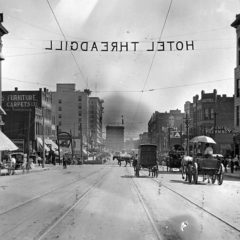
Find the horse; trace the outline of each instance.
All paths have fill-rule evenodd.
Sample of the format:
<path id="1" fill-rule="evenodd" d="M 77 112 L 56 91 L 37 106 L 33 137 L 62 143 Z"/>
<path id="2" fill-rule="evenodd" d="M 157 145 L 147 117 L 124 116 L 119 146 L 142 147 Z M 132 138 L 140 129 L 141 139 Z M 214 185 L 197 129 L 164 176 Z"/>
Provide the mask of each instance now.
<path id="1" fill-rule="evenodd" d="M 184 155 L 182 158 L 181 163 L 181 169 L 182 175 L 182 179 L 186 179 L 184 180 L 186 181 L 190 180 L 188 179 L 189 175 L 189 164 L 191 164 L 193 160 L 193 157 Z M 184 178 L 184 174 L 186 175 Z"/>
<path id="2" fill-rule="evenodd" d="M 128 163 L 131 167 L 132 158 L 128 157 L 123 158 L 125 159 L 125 167 L 126 167 Z"/>

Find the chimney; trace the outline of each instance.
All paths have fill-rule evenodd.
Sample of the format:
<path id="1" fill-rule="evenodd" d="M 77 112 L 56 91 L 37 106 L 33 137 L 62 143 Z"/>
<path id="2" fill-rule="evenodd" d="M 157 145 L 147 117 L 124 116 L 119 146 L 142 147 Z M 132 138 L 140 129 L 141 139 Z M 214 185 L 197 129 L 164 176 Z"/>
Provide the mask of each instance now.
<path id="1" fill-rule="evenodd" d="M 18 91 L 18 87 L 14 87 L 16 88 L 13 90 Z"/>

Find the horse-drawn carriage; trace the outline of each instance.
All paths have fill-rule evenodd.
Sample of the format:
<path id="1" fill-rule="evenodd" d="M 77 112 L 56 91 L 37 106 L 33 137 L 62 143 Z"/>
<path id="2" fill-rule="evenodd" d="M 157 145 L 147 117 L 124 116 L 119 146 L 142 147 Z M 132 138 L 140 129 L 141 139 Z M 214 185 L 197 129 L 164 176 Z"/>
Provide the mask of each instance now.
<path id="1" fill-rule="evenodd" d="M 173 168 L 177 168 L 180 169 L 181 167 L 182 158 L 184 155 L 184 149 L 179 145 L 175 145 L 173 149 L 170 151 L 169 151 L 167 160 L 166 164 L 167 168 L 167 171 L 172 170 Z"/>
<path id="2" fill-rule="evenodd" d="M 149 170 L 149 176 L 152 171 L 152 176 L 158 177 L 157 152 L 157 146 L 152 144 L 141 144 L 140 146 L 139 144 L 138 158 L 136 166 L 134 168 L 135 172 L 135 176 L 139 177 L 139 173 L 141 169 L 147 169 Z"/>
<path id="3" fill-rule="evenodd" d="M 224 167 L 222 163 L 222 161 L 218 156 L 202 154 L 199 154 L 192 157 L 187 156 L 183 157 L 182 166 L 182 173 L 186 172 L 186 178 L 189 182 L 190 183 L 192 182 L 196 184 L 198 183 L 198 176 L 202 174 L 203 180 L 203 181 L 207 179 L 209 183 L 210 181 L 214 184 L 217 179 L 220 186 L 223 182 L 223 177 Z M 191 140 L 192 143 L 200 142 L 216 144 L 214 140 L 208 137 L 204 136 L 199 136 Z"/>

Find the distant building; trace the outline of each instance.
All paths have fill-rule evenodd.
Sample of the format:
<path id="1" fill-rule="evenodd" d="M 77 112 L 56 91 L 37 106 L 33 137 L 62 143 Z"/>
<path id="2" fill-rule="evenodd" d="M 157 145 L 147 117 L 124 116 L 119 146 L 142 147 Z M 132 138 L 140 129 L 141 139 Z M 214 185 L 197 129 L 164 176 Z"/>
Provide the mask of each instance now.
<path id="1" fill-rule="evenodd" d="M 156 144 L 159 152 L 162 153 L 169 151 L 170 148 L 177 144 L 182 146 L 182 133 L 183 129 L 184 113 L 180 112 L 182 111 L 177 109 L 175 110 L 171 110 L 168 112 L 163 112 L 161 113 L 156 111 L 151 117 L 151 118 L 148 123 L 148 133 L 149 135 L 150 143 L 155 144 Z"/>
<path id="2" fill-rule="evenodd" d="M 124 126 L 122 125 L 117 126 L 113 126 L 107 125 L 106 128 L 106 147 L 108 150 L 116 152 L 116 151 L 120 151 L 124 150 Z"/>
<path id="3" fill-rule="evenodd" d="M 147 144 L 151 143 L 150 136 L 149 138 L 149 133 L 147 132 L 145 132 L 139 135 L 139 144 Z"/>
<path id="4" fill-rule="evenodd" d="M 104 108 L 103 107 L 103 103 L 104 101 L 97 97 L 90 97 L 89 100 L 89 123 L 90 135 L 90 139 L 91 147 L 95 149 L 98 149 L 102 147 L 103 145 L 102 129 L 103 119 L 103 112 Z"/>

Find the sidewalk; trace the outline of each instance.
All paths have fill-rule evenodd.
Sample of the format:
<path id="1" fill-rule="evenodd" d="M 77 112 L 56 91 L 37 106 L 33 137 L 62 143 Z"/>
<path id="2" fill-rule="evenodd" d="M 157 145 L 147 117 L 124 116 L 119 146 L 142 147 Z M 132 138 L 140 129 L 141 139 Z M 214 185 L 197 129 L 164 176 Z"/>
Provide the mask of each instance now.
<path id="1" fill-rule="evenodd" d="M 230 177 L 233 178 L 239 178 L 240 180 L 240 170 L 238 169 L 239 170 L 234 170 L 234 171 L 232 174 L 230 169 L 227 169 L 227 172 L 224 172 L 224 176 Z"/>
<path id="2" fill-rule="evenodd" d="M 34 172 L 46 171 L 51 169 L 55 169 L 60 165 L 45 164 L 45 165 L 44 169 L 43 167 L 36 164 L 35 164 L 34 168 L 30 169 L 28 173 L 25 169 L 25 173 L 24 174 L 28 174 Z M 19 175 L 23 174 L 23 172 L 22 168 L 21 170 L 15 170 L 15 174 L 13 175 Z M 1 176 L 3 176 L 7 175 L 7 171 L 8 172 L 6 169 L 2 169 L 1 172 Z"/>

